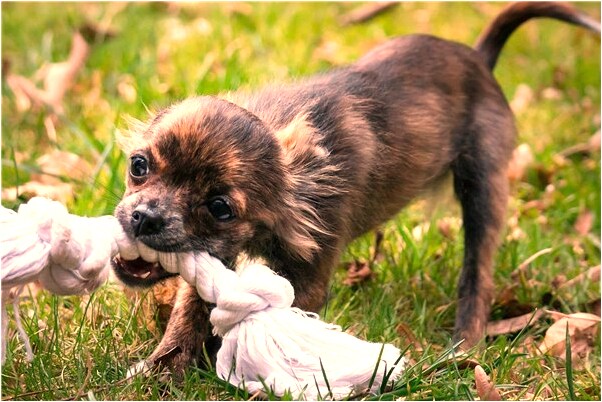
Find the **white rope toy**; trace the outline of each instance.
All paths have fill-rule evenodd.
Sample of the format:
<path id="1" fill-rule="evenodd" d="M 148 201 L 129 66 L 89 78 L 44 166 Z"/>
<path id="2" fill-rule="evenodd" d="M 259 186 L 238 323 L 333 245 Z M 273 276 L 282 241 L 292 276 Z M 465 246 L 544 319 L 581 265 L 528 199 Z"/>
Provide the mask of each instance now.
<path id="1" fill-rule="evenodd" d="M 9 289 L 36 280 L 56 294 L 80 294 L 92 291 L 107 280 L 110 259 L 118 253 L 123 259 L 132 260 L 140 256 L 150 262 L 159 261 L 164 270 L 180 274 L 184 280 L 194 286 L 205 301 L 217 304 L 209 317 L 216 333 L 224 338 L 217 356 L 216 372 L 219 376 L 236 386 L 243 386 L 251 393 L 270 387 L 279 397 L 289 390 L 298 399 L 338 399 L 365 392 L 375 392 L 386 382 L 391 382 L 400 377 L 406 362 L 393 345 L 366 342 L 340 331 L 340 327 L 322 322 L 315 315 L 291 307 L 294 297 L 292 285 L 264 265 L 255 264 L 246 266 L 238 273 L 228 269 L 217 259 L 205 253 L 167 253 L 157 252 L 128 238 L 114 217 L 85 218 L 69 214 L 64 206 L 57 202 L 37 197 L 20 207 L 17 214 L 3 207 L 0 211 L 0 243 L 3 310 L 2 314 L 3 362 L 6 334 L 5 295 Z"/>

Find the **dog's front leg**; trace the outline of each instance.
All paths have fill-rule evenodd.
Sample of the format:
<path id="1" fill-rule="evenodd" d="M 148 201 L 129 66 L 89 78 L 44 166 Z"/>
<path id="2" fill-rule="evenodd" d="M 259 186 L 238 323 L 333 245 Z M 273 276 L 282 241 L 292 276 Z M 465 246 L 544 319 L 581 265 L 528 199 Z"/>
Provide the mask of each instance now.
<path id="1" fill-rule="evenodd" d="M 211 306 L 201 299 L 195 288 L 183 281 L 180 281 L 174 306 L 169 319 L 164 336 L 157 347 L 143 364 L 146 369 L 161 365 L 167 367 L 175 379 L 181 379 L 186 369 L 195 365 L 204 366 L 206 363 L 205 350 L 213 365 L 215 361 L 215 356 L 221 344 L 221 338 L 213 335 L 209 318 Z"/>

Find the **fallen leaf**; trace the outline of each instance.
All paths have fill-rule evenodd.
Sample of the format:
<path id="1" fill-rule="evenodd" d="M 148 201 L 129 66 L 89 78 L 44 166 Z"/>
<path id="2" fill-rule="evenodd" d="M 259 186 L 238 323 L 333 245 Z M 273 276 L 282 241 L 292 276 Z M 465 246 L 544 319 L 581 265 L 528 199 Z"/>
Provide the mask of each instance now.
<path id="1" fill-rule="evenodd" d="M 362 262 L 355 260 L 354 262 L 348 263 L 346 267 L 347 271 L 347 276 L 343 282 L 344 285 L 351 286 L 364 282 L 371 279 L 373 277 L 373 273 L 369 266 L 368 262 Z"/>
<path id="2" fill-rule="evenodd" d="M 480 365 L 476 365 L 474 373 L 475 373 L 475 382 L 477 394 L 481 400 L 486 401 L 498 401 L 502 400 L 501 396 L 495 387 L 495 384 L 491 380 L 484 370 Z"/>
<path id="3" fill-rule="evenodd" d="M 31 176 L 32 181 L 36 181 L 45 184 L 55 184 L 62 183 L 60 177 L 83 181 L 89 178 L 92 173 L 93 168 L 87 161 L 76 154 L 55 149 L 36 159 L 36 163 L 40 170 L 40 173 L 32 173 Z"/>
<path id="4" fill-rule="evenodd" d="M 532 312 L 508 319 L 488 322 L 486 330 L 486 334 L 489 336 L 494 336 L 514 333 L 519 331 L 526 327 L 535 323 L 545 314 L 545 311 L 540 309 Z"/>
<path id="5" fill-rule="evenodd" d="M 43 81 L 43 89 L 39 89 L 30 79 L 21 76 L 9 74 L 6 79 L 8 85 L 15 95 L 18 110 L 22 112 L 28 110 L 34 105 L 39 106 L 45 105 L 50 108 L 50 115 L 46 117 L 44 123 L 46 127 L 48 136 L 53 142 L 57 141 L 55 129 L 56 116 L 64 113 L 63 101 L 64 95 L 74 84 L 76 75 L 83 66 L 89 54 L 89 47 L 84 38 L 79 32 L 74 32 L 72 39 L 72 44 L 69 56 L 65 62 L 51 63 L 41 67 L 35 75 Z"/>
<path id="6" fill-rule="evenodd" d="M 517 182 L 522 180 L 525 176 L 527 169 L 532 165 L 535 160 L 531 149 L 528 144 L 520 144 L 513 152 L 513 154 L 508 166 L 507 174 L 510 181 Z"/>
<path id="7" fill-rule="evenodd" d="M 569 334 L 571 341 L 571 352 L 573 363 L 576 367 L 580 367 L 583 363 L 586 356 L 593 351 L 593 343 L 600 326 L 601 317 L 587 313 L 576 313 L 567 315 L 559 312 L 547 312 L 551 317 L 558 320 L 546 331 L 544 339 L 539 347 L 541 353 L 549 354 L 561 359 L 566 359 L 566 338 L 567 324 Z"/>
<path id="8" fill-rule="evenodd" d="M 45 102 L 53 106 L 55 113 L 62 114 L 63 110 L 62 100 L 65 94 L 74 84 L 76 75 L 83 66 L 89 54 L 89 47 L 83 36 L 78 32 L 74 32 L 72 39 L 72 44 L 69 56 L 66 61 L 58 63 L 52 63 L 48 65 L 44 78 L 44 82 Z"/>
<path id="9" fill-rule="evenodd" d="M 375 2 L 371 3 L 367 3 L 343 15 L 340 19 L 340 24 L 344 26 L 362 23 L 368 21 L 385 12 L 391 9 L 399 4 L 398 2 Z"/>
<path id="10" fill-rule="evenodd" d="M 18 198 L 23 198 L 27 200 L 35 196 L 46 197 L 65 204 L 73 200 L 73 185 L 70 183 L 62 183 L 49 185 L 34 181 L 30 181 L 17 187 L 3 188 L 1 193 L 3 200 L 14 201 Z"/>
<path id="11" fill-rule="evenodd" d="M 592 228 L 594 219 L 594 214 L 589 209 L 584 209 L 579 215 L 575 221 L 574 228 L 580 235 L 584 236 L 588 234 Z"/>
<path id="12" fill-rule="evenodd" d="M 34 196 L 40 196 L 49 198 L 64 203 L 70 202 L 73 198 L 73 194 L 74 188 L 72 183 L 65 182 L 60 178 L 68 178 L 74 180 L 85 180 L 91 176 L 92 168 L 89 163 L 79 156 L 75 154 L 54 149 L 50 152 L 36 159 L 36 164 L 39 168 L 41 172 L 31 173 L 31 180 L 16 187 L 2 189 L 2 198 L 8 200 L 15 200 L 20 196 L 28 199 Z"/>

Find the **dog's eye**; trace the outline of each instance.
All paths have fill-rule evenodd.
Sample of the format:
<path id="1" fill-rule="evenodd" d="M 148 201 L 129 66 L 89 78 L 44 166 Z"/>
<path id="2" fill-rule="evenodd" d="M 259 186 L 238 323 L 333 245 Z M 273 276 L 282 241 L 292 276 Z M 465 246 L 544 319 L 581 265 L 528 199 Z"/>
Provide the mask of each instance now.
<path id="1" fill-rule="evenodd" d="M 147 160 L 143 157 L 138 155 L 132 157 L 130 163 L 130 174 L 134 177 L 139 178 L 147 175 L 149 170 Z"/>
<path id="2" fill-rule="evenodd" d="M 235 216 L 231 208 L 228 204 L 226 200 L 220 197 L 216 197 L 208 201 L 207 206 L 209 211 L 214 218 L 220 221 L 226 221 L 230 220 L 235 217 Z"/>

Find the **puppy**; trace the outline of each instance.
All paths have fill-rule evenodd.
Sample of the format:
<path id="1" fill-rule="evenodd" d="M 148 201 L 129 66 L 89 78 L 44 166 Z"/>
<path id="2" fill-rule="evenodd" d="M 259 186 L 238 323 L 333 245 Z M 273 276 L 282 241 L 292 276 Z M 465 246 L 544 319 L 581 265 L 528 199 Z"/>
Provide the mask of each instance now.
<path id="1" fill-rule="evenodd" d="M 506 40 L 519 25 L 533 17 L 550 17 L 599 31 L 599 23 L 562 3 L 519 3 L 506 8 L 485 31 L 475 48 L 425 35 L 398 37 L 377 47 L 354 64 L 286 86 L 272 86 L 250 95 L 235 93 L 223 98 L 204 96 L 191 98 L 160 111 L 148 123 L 139 123 L 121 142 L 129 157 L 127 190 L 115 213 L 127 234 L 151 249 L 168 252 L 208 251 L 234 269 L 240 256 L 260 259 L 294 284 L 296 307 L 317 312 L 326 300 L 331 275 L 347 243 L 382 223 L 452 172 L 455 193 L 462 207 L 465 243 L 463 267 L 458 286 L 458 302 L 454 338 L 465 340 L 464 346 L 475 345 L 483 335 L 492 299 L 492 262 L 503 225 L 508 193 L 506 170 L 515 143 L 514 117 L 491 71 Z M 210 355 L 218 349 L 220 340 L 212 336 L 208 317 L 210 309 L 190 286 L 181 282 L 176 303 L 163 339 L 149 359 L 151 364 L 163 359 L 176 373 L 201 360 L 205 349 Z M 158 263 L 114 259 L 115 274 L 130 286 L 149 286 L 170 276 Z"/>

